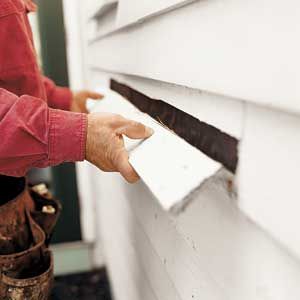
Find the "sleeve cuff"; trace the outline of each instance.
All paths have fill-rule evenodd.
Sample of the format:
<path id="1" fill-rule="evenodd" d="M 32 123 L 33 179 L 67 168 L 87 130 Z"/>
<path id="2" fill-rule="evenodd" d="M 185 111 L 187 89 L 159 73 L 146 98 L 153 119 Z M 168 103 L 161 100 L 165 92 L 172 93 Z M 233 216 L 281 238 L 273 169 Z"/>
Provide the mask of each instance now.
<path id="1" fill-rule="evenodd" d="M 85 159 L 85 149 L 87 133 L 87 114 L 76 113 L 53 109 L 49 108 L 49 119 L 50 123 L 49 132 L 49 164 L 54 165 L 59 164 L 63 162 L 70 162 L 81 161 Z"/>
<path id="2" fill-rule="evenodd" d="M 63 110 L 65 110 L 69 111 L 71 106 L 71 102 L 73 97 L 73 95 L 70 89 L 65 87 L 60 87 L 56 86 L 54 90 L 50 100 L 51 107 Z"/>

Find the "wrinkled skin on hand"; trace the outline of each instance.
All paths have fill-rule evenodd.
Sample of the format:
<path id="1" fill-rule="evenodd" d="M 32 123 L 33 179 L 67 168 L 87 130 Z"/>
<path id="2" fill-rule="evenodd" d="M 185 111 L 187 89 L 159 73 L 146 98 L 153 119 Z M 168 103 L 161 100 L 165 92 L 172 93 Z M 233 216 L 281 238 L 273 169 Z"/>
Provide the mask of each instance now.
<path id="1" fill-rule="evenodd" d="M 86 106 L 86 103 L 89 98 L 95 100 L 99 100 L 103 98 L 103 95 L 102 95 L 98 93 L 86 90 L 81 90 L 83 91 L 73 92 L 73 96 L 70 109 L 73 113 L 74 112 L 88 113 Z"/>
<path id="2" fill-rule="evenodd" d="M 144 139 L 149 137 L 153 134 L 153 130 L 140 123 L 130 120 L 118 115 L 107 113 L 93 113 L 88 116 L 88 127 L 86 149 L 86 159 L 93 164 L 102 170 L 108 172 L 120 172 L 121 174 L 128 182 L 133 183 L 139 179 L 138 175 L 128 161 L 129 156 L 124 146 L 123 134 L 132 139 Z"/>

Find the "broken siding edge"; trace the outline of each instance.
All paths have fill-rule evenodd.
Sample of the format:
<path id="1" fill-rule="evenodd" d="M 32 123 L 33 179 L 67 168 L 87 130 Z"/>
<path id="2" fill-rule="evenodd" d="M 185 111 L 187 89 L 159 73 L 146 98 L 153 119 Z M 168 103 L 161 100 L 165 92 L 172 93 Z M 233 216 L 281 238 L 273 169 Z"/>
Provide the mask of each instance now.
<path id="1" fill-rule="evenodd" d="M 220 164 L 211 159 L 200 151 L 186 142 L 178 136 L 172 133 L 154 120 L 146 114 L 141 112 L 128 101 L 116 92 L 107 90 L 104 94 L 108 97 L 99 102 L 96 102 L 91 111 L 95 112 L 97 111 L 123 114 L 128 118 L 142 123 L 154 129 L 155 133 L 153 136 L 142 142 L 139 140 L 125 139 L 125 144 L 126 148 L 130 153 L 130 162 L 145 183 L 165 210 L 169 210 L 172 205 L 180 201 L 191 191 L 200 185 L 203 180 L 215 173 L 220 166 Z M 145 160 L 145 157 L 154 157 L 160 157 L 160 165 L 154 164 L 149 160 Z M 159 168 L 160 174 L 159 180 L 157 180 L 157 168 Z M 172 188 L 175 184 L 176 189 Z"/>
<path id="2" fill-rule="evenodd" d="M 189 114 L 162 100 L 153 99 L 127 85 L 121 83 L 111 78 L 111 89 L 122 95 L 141 111 L 147 114 L 156 120 L 190 144 L 214 160 L 221 163 L 231 172 L 235 173 L 238 161 L 238 153 L 237 149 L 238 145 L 238 140 L 228 134 L 213 126 L 201 121 Z"/>

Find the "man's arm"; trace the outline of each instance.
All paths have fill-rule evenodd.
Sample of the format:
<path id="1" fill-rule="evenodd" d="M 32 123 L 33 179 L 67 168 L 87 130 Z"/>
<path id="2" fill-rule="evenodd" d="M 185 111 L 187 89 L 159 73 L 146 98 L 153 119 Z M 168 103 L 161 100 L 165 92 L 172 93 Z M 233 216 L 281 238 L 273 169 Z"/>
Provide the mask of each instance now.
<path id="1" fill-rule="evenodd" d="M 87 116 L 84 114 L 73 113 L 49 108 L 45 102 L 37 98 L 28 96 L 23 96 L 19 97 L 3 89 L 0 89 L 0 131 L 1 135 L 0 152 L 0 174 L 12 176 L 23 176 L 31 167 L 44 167 L 52 165 L 56 165 L 65 161 L 80 161 L 85 159 L 85 149 L 87 129 Z"/>
<path id="2" fill-rule="evenodd" d="M 87 99 L 90 98 L 95 100 L 100 99 L 103 97 L 101 94 L 87 90 L 78 91 L 73 93 L 69 88 L 57 86 L 52 80 L 44 76 L 42 76 L 43 82 L 45 88 L 49 107 L 59 109 L 65 110 L 69 110 L 75 112 L 80 112 L 87 113 L 86 104 Z"/>
<path id="3" fill-rule="evenodd" d="M 44 167 L 54 165 L 67 161 L 81 161 L 85 158 L 103 170 L 108 171 L 119 171 L 130 182 L 136 181 L 138 177 L 128 162 L 128 155 L 124 147 L 122 135 L 124 134 L 132 138 L 145 138 L 151 136 L 151 130 L 140 124 L 115 115 L 106 116 L 95 114 L 89 116 L 89 122 L 87 115 L 49 108 L 46 102 L 42 101 L 44 96 L 44 88 L 38 68 L 28 26 L 28 22 L 22 3 L 8 0 L 0 0 L 0 66 L 0 79 L 2 90 L 0 87 L 0 174 L 15 176 L 23 176 L 31 167 Z M 54 107 L 62 108 L 61 104 L 55 105 L 56 100 L 61 102 L 61 97 L 54 94 L 59 90 L 51 90 L 51 82 L 48 81 L 49 87 L 48 91 Z M 85 104 L 84 97 L 80 97 L 80 103 Z M 67 109 L 68 100 L 64 102 Z M 41 98 L 36 98 L 28 95 L 34 95 Z"/>
<path id="4" fill-rule="evenodd" d="M 29 96 L 23 96 L 19 97 L 3 89 L 0 89 L 0 131 L 2 139 L 0 145 L 0 174 L 11 176 L 24 176 L 30 168 L 52 166 L 67 161 L 81 161 L 86 159 L 102 170 L 112 172 L 120 172 L 128 182 L 136 182 L 139 177 L 128 162 L 128 154 L 124 146 L 123 135 L 135 139 L 142 139 L 150 137 L 153 133 L 151 129 L 137 122 L 126 119 L 118 115 L 97 113 L 88 115 L 80 113 L 67 112 L 49 108 L 45 102 L 37 98 Z"/>
<path id="5" fill-rule="evenodd" d="M 71 90 L 65 87 L 61 87 L 56 85 L 52 80 L 44 76 L 42 78 L 45 89 L 46 90 L 48 105 L 52 108 L 64 110 L 70 110 L 73 97 Z"/>

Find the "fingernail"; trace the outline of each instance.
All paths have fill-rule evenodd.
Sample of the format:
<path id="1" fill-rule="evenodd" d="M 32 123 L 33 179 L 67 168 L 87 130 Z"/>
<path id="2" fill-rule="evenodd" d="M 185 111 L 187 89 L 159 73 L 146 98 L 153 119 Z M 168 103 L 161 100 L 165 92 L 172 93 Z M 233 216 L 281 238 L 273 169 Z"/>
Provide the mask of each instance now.
<path id="1" fill-rule="evenodd" d="M 147 128 L 147 134 L 148 132 L 149 136 L 152 136 L 154 134 L 154 130 L 152 128 L 148 127 Z"/>

